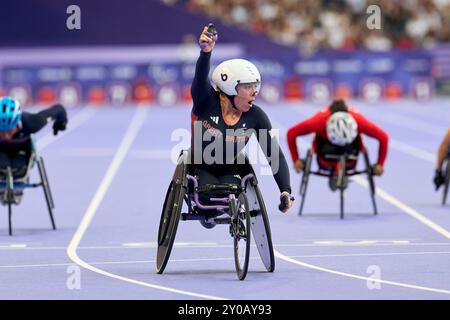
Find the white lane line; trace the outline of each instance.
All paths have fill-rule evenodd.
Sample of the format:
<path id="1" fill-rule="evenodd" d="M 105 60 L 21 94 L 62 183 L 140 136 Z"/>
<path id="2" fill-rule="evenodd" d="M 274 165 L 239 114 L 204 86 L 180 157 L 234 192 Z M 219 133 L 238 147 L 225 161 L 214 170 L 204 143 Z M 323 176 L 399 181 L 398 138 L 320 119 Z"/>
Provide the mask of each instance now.
<path id="1" fill-rule="evenodd" d="M 86 122 L 91 118 L 97 113 L 97 109 L 90 107 L 85 107 L 69 120 L 66 130 L 62 132 L 59 132 L 57 136 L 53 136 L 53 132 L 50 132 L 40 138 L 37 143 L 37 147 L 39 151 L 45 148 L 50 144 L 65 136 L 67 134 L 72 131 Z"/>
<path id="2" fill-rule="evenodd" d="M 399 256 L 422 255 L 437 255 L 450 254 L 450 251 L 438 251 L 436 252 L 411 252 L 389 253 L 370 253 L 348 254 L 335 254 L 313 255 L 301 255 L 289 256 L 289 258 L 318 258 L 341 257 L 354 257 L 377 256 Z M 138 260 L 134 261 L 113 261 L 91 262 L 86 262 L 92 265 L 109 265 L 132 264 L 146 264 L 155 263 L 157 260 Z M 70 263 L 57 263 L 55 264 L 40 264 L 18 265 L 0 265 L 0 268 L 24 268 L 47 267 L 55 267 L 70 266 L 74 264 Z M 234 261 L 234 258 L 226 257 L 221 258 L 201 258 L 179 259 L 174 259 L 170 262 L 194 262 L 217 261 Z M 258 260 L 261 258 L 259 256 L 250 257 L 251 260 Z"/>
<path id="3" fill-rule="evenodd" d="M 97 191 L 81 221 L 67 249 L 67 254 L 71 260 L 82 267 L 102 275 L 127 282 L 156 289 L 170 292 L 185 295 L 207 299 L 225 299 L 223 298 L 200 294 L 152 284 L 114 274 L 93 266 L 80 258 L 77 253 L 77 249 L 92 220 L 106 193 L 121 165 L 138 132 L 143 124 L 149 109 L 142 107 L 138 107 L 131 122 L 103 179 Z"/>
<path id="4" fill-rule="evenodd" d="M 436 155 L 430 152 L 424 150 L 403 142 L 397 140 L 392 138 L 390 138 L 390 142 L 389 143 L 392 148 L 417 158 L 420 159 L 430 162 L 435 163 L 436 161 Z"/>
<path id="5" fill-rule="evenodd" d="M 377 186 L 376 189 L 376 193 L 378 196 L 399 209 L 410 216 L 437 232 L 448 239 L 450 239 L 450 232 L 422 214 L 405 204 L 396 198 Z M 358 176 L 354 176 L 353 179 L 356 182 L 366 188 L 368 188 L 368 182 L 363 178 Z"/>
<path id="6" fill-rule="evenodd" d="M 273 244 L 277 247 L 404 247 L 427 246 L 450 246 L 450 243 L 376 243 L 359 244 L 345 243 L 335 243 L 331 244 Z M 80 246 L 76 248 L 79 250 L 93 250 L 116 249 L 120 250 L 141 249 L 155 249 L 156 245 L 154 246 L 132 246 L 128 247 L 120 246 Z M 16 250 L 18 251 L 41 250 L 67 250 L 67 247 L 59 246 L 52 247 L 51 245 L 46 247 L 0 247 L 0 250 L 7 251 L 12 251 Z M 206 248 L 218 249 L 221 248 L 232 248 L 232 244 L 217 245 L 213 246 L 209 245 L 182 246 L 178 247 L 179 249 Z M 253 243 L 251 246 L 256 247 Z"/>
<path id="7" fill-rule="evenodd" d="M 275 251 L 275 256 L 283 260 L 300 266 L 319 271 L 346 277 L 362 280 L 367 282 L 368 281 L 380 283 L 389 285 L 402 287 L 412 289 L 434 292 L 439 293 L 450 294 L 449 290 L 413 285 L 404 283 L 385 280 L 373 278 L 366 277 L 344 272 L 342 272 L 318 266 L 300 261 L 289 257 L 284 255 L 276 250 Z"/>

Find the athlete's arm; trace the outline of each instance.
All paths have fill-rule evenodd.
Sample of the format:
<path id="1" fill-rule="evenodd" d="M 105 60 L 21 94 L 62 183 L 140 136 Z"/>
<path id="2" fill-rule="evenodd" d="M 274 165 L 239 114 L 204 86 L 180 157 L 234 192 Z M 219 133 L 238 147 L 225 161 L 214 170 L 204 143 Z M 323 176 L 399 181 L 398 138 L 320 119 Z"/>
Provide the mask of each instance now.
<path id="1" fill-rule="evenodd" d="M 299 136 L 317 132 L 320 128 L 321 123 L 322 123 L 321 119 L 323 115 L 320 112 L 315 114 L 311 117 L 305 120 L 300 122 L 293 126 L 288 129 L 287 134 L 287 140 L 292 160 L 294 163 L 301 158 L 297 148 L 296 139 Z"/>
<path id="2" fill-rule="evenodd" d="M 215 44 L 215 42 L 207 31 L 207 27 L 205 27 L 199 39 L 199 43 L 202 48 L 201 52 L 196 64 L 195 74 L 192 82 L 191 89 L 191 93 L 193 100 L 193 108 L 192 112 L 196 114 L 203 103 L 207 99 L 210 94 L 211 89 L 212 90 L 208 77 L 210 69 L 210 64 L 211 52 Z"/>
<path id="3" fill-rule="evenodd" d="M 443 163 L 450 149 L 450 128 L 449 128 L 444 137 L 444 138 L 439 147 L 437 155 L 437 168 L 438 170 L 442 170 Z"/>
<path id="4" fill-rule="evenodd" d="M 352 115 L 355 119 L 358 125 L 358 129 L 359 133 L 362 133 L 367 135 L 378 140 L 379 142 L 378 157 L 376 165 L 383 167 L 387 156 L 388 144 L 389 137 L 387 133 L 380 127 L 366 118 L 361 113 L 357 112 L 352 112 Z"/>
<path id="5" fill-rule="evenodd" d="M 259 119 L 258 120 L 259 124 L 256 129 L 257 129 L 256 135 L 259 143 L 265 155 L 268 162 L 271 167 L 272 173 L 281 193 L 280 200 L 280 205 L 279 207 L 280 211 L 285 212 L 292 206 L 292 200 L 290 196 L 291 192 L 289 169 L 284 155 L 276 138 L 273 133 L 270 121 L 266 114 L 262 110 L 258 114 Z"/>
<path id="6" fill-rule="evenodd" d="M 22 118 L 22 123 L 23 129 L 27 134 L 31 134 L 35 133 L 39 131 L 50 121 L 54 121 L 53 130 L 55 135 L 60 131 L 65 130 L 68 121 L 66 109 L 60 104 L 55 105 L 35 114 L 24 112 Z"/>

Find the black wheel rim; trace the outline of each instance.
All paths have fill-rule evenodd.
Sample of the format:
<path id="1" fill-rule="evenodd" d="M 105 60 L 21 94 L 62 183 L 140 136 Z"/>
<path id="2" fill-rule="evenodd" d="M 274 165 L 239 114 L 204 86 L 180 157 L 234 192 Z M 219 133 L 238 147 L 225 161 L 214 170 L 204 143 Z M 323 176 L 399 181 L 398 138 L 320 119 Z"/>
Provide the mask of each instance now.
<path id="1" fill-rule="evenodd" d="M 248 201 L 246 195 L 243 193 L 241 193 L 238 199 L 238 208 L 237 206 L 238 213 L 237 218 L 233 219 L 232 223 L 234 242 L 234 251 L 236 271 L 238 276 L 239 280 L 245 279 L 248 270 L 250 247 L 251 238 L 250 223 L 250 218 Z"/>

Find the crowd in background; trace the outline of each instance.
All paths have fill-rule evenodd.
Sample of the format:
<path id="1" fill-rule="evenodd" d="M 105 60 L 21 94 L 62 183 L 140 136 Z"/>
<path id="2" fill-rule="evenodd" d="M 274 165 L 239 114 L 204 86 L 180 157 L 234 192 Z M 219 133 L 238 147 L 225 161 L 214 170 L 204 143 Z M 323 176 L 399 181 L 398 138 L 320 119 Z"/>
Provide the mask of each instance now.
<path id="1" fill-rule="evenodd" d="M 406 49 L 429 46 L 439 42 L 450 42 L 450 0 L 379 0 L 375 1 L 367 0 L 161 0 L 167 4 L 182 6 L 194 12 L 201 12 L 209 16 L 221 19 L 224 23 L 234 25 L 258 33 L 265 33 L 274 41 L 287 45 L 299 47 L 303 52 L 314 52 L 320 49 L 351 50 L 363 48 L 379 51 L 385 51 L 395 48 Z M 367 21 L 373 13 L 367 13 L 367 7 L 375 4 L 381 9 L 380 29 L 368 30 Z"/>

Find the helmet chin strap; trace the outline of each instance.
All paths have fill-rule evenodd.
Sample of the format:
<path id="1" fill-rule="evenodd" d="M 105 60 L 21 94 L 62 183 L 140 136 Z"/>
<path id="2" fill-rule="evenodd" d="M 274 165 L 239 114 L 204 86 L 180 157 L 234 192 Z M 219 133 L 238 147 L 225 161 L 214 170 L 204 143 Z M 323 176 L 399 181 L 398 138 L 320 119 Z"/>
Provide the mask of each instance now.
<path id="1" fill-rule="evenodd" d="M 228 98 L 231 103 L 232 107 L 236 110 L 238 110 L 235 104 L 234 99 L 235 96 L 229 95 L 225 93 L 224 93 L 227 98 Z"/>

